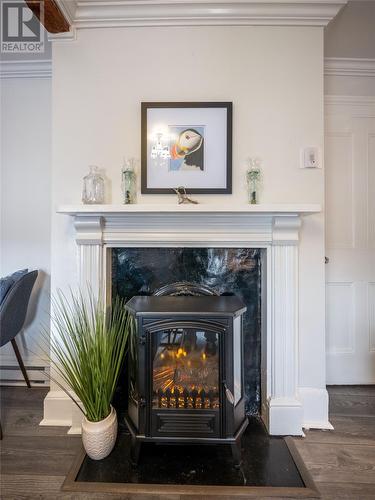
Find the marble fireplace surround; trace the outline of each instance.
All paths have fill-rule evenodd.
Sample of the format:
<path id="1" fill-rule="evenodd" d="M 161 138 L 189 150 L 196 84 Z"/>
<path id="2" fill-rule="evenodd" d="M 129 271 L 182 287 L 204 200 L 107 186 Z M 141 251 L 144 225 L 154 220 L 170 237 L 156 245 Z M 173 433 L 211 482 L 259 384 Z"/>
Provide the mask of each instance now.
<path id="1" fill-rule="evenodd" d="M 262 302 L 262 336 L 261 383 L 262 391 L 261 414 L 269 433 L 275 435 L 303 435 L 303 402 L 299 396 L 298 377 L 298 257 L 299 230 L 304 216 L 322 211 L 320 206 L 315 204 L 281 205 L 243 205 L 239 206 L 195 205 L 83 205 L 59 207 L 58 213 L 73 216 L 78 250 L 78 271 L 80 284 L 84 286 L 89 282 L 94 292 L 105 292 L 106 300 L 110 300 L 111 284 L 111 249 L 118 247 L 187 247 L 264 248 L 266 263 L 262 278 L 264 294 Z M 45 425 L 48 425 L 48 418 L 45 405 Z"/>

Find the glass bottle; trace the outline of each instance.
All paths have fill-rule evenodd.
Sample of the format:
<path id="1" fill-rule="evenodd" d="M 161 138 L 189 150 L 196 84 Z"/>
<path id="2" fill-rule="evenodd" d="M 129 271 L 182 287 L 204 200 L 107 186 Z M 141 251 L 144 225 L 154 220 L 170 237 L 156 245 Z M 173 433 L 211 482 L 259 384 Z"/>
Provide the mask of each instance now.
<path id="1" fill-rule="evenodd" d="M 100 204 L 104 203 L 104 181 L 103 177 L 99 173 L 99 167 L 91 165 L 89 168 L 89 174 L 84 177 L 83 181 L 83 185 L 82 200 L 84 204 Z"/>
<path id="2" fill-rule="evenodd" d="M 136 203 L 136 174 L 134 168 L 134 163 L 135 163 L 134 159 L 130 159 L 126 160 L 124 159 L 122 170 L 122 182 L 123 200 L 124 204 L 132 204 Z"/>
<path id="3" fill-rule="evenodd" d="M 250 158 L 249 161 L 250 168 L 247 171 L 246 175 L 247 179 L 248 191 L 248 202 L 251 204 L 256 204 L 259 202 L 258 198 L 259 192 L 259 188 L 261 177 L 261 171 L 259 166 L 260 164 L 260 160 L 256 158 L 254 159 Z"/>

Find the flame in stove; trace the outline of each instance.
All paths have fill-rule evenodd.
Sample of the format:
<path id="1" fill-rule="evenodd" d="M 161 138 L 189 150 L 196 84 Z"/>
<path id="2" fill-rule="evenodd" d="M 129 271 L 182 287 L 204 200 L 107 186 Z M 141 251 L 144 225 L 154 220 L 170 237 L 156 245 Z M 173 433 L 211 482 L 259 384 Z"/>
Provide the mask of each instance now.
<path id="1" fill-rule="evenodd" d="M 176 353 L 175 356 L 178 358 L 182 357 L 186 357 L 187 356 L 187 352 L 182 348 L 179 348 Z"/>
<path id="2" fill-rule="evenodd" d="M 218 354 L 217 350 L 206 351 L 204 347 L 199 349 L 189 346 L 168 344 L 159 347 L 155 355 L 153 367 L 153 406 L 159 408 L 195 408 L 200 409 L 219 408 L 218 371 Z"/>

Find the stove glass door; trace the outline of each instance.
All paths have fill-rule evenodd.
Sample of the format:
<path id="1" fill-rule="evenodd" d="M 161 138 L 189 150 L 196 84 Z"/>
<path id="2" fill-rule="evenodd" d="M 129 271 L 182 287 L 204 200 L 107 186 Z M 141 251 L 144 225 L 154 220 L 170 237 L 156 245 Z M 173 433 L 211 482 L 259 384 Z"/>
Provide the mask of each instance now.
<path id="1" fill-rule="evenodd" d="M 201 409 L 219 409 L 220 405 L 219 376 L 219 333 L 203 328 L 193 326 L 185 328 L 170 328 L 153 333 L 152 352 L 152 369 L 153 373 L 152 394 L 152 409 L 174 409 L 172 410 Z"/>

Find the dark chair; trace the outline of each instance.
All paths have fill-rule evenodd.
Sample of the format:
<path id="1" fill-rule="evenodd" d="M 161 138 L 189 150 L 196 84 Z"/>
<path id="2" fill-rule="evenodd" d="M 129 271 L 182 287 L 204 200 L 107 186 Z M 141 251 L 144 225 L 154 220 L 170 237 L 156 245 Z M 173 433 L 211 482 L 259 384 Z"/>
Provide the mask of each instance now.
<path id="1" fill-rule="evenodd" d="M 16 335 L 21 331 L 24 325 L 30 297 L 33 287 L 38 275 L 37 270 L 25 274 L 14 283 L 8 292 L 0 306 L 0 347 L 11 342 L 19 365 L 26 383 L 29 388 L 31 387 L 29 379 L 20 353 L 15 339 Z M 0 427 L 0 439 L 2 438 L 1 425 Z"/>

